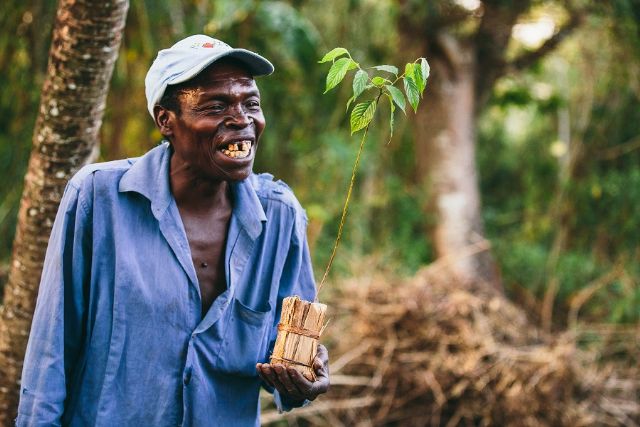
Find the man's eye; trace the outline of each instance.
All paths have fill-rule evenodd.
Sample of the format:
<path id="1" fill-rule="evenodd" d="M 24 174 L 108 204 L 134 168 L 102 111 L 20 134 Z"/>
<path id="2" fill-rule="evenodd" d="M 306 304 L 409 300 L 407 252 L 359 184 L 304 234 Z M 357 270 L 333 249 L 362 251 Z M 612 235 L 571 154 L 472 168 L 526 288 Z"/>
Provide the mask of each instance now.
<path id="1" fill-rule="evenodd" d="M 250 101 L 246 103 L 246 107 L 251 110 L 255 111 L 260 109 L 260 102 L 258 101 Z"/>
<path id="2" fill-rule="evenodd" d="M 208 111 L 213 112 L 215 113 L 224 111 L 225 107 L 223 104 L 212 104 L 214 105 L 210 105 L 207 109 Z"/>

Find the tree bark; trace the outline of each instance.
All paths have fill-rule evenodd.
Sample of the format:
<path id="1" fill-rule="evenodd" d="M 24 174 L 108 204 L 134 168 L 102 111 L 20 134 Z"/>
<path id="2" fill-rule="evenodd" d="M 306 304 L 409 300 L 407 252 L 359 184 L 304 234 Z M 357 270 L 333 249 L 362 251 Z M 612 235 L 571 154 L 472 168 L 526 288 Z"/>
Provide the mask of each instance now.
<path id="1" fill-rule="evenodd" d="M 481 207 L 476 162 L 475 107 L 476 93 L 475 86 L 477 69 L 475 45 L 455 38 L 442 32 L 431 41 L 428 56 L 432 71 L 423 105 L 418 111 L 414 126 L 416 150 L 416 168 L 421 184 L 429 191 L 429 205 L 425 208 L 436 218 L 431 234 L 437 257 L 445 261 L 442 265 L 446 266 L 443 276 L 443 280 L 455 280 L 469 285 L 484 284 L 500 287 L 500 280 L 484 234 L 481 216 Z"/>
<path id="2" fill-rule="evenodd" d="M 129 0 L 60 0 L 57 13 L 46 76 L 32 142 L 33 146 L 26 175 L 23 195 L 21 200 L 9 279 L 5 287 L 3 305 L 0 309 L 0 425 L 11 425 L 16 413 L 20 374 L 48 240 L 62 194 L 67 181 L 80 167 L 96 159 L 99 148 L 98 133 L 102 120 L 108 87 L 119 49 Z"/>
<path id="3" fill-rule="evenodd" d="M 436 217 L 431 236 L 437 257 L 444 259 L 448 274 L 443 274 L 443 280 L 457 280 L 472 284 L 488 284 L 501 290 L 500 276 L 483 231 L 478 175 L 475 158 L 476 142 L 475 128 L 478 111 L 489 99 L 494 84 L 509 68 L 527 66 L 553 49 L 581 21 L 579 12 L 572 10 L 569 22 L 537 50 L 524 54 L 511 65 L 505 56 L 512 30 L 519 17 L 531 7 L 532 1 L 508 2 L 501 0 L 483 0 L 480 15 L 466 11 L 421 5 L 404 0 L 398 0 L 400 11 L 398 24 L 404 60 L 412 60 L 418 56 L 427 56 L 432 69 L 423 104 L 418 111 L 414 126 L 416 150 L 416 168 L 419 180 L 428 193 L 430 202 L 424 211 Z M 471 24 L 473 20 L 479 20 L 476 29 L 469 32 L 470 24 L 464 30 L 459 25 L 462 21 Z"/>

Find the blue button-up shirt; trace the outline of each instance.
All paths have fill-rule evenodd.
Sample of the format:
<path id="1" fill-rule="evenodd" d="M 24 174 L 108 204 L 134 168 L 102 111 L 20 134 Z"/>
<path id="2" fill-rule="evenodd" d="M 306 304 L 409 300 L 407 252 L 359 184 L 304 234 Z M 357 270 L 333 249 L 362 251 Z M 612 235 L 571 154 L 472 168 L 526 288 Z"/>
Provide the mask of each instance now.
<path id="1" fill-rule="evenodd" d="M 183 224 L 169 184 L 170 147 L 165 142 L 138 159 L 124 160 L 87 166 L 74 176 L 65 190 L 48 247 L 37 304 L 23 370 L 17 426 L 177 426 L 258 426 L 260 381 L 254 364 L 267 361 L 276 337 L 282 298 L 295 294 L 312 301 L 316 294 L 306 238 L 306 216 L 287 185 L 273 181 L 270 175 L 255 175 L 231 185 L 233 209 L 226 243 L 225 262 L 227 288 L 202 316 L 199 286 Z M 287 407 L 276 391 L 275 398 L 279 407 Z"/>

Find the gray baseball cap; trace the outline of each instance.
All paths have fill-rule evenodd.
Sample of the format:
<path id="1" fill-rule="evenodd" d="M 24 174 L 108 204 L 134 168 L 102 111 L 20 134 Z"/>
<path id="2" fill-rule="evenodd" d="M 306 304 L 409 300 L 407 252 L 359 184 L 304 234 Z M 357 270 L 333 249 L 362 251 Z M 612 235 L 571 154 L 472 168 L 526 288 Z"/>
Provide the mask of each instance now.
<path id="1" fill-rule="evenodd" d="M 201 34 L 190 36 L 178 42 L 169 48 L 159 51 L 145 78 L 145 91 L 149 113 L 153 116 L 153 109 L 163 96 L 167 86 L 184 82 L 196 76 L 207 67 L 219 59 L 228 57 L 235 58 L 245 63 L 248 68 L 254 76 L 267 75 L 273 73 L 274 67 L 267 59 L 249 50 L 238 48 L 234 48 L 219 40 Z"/>

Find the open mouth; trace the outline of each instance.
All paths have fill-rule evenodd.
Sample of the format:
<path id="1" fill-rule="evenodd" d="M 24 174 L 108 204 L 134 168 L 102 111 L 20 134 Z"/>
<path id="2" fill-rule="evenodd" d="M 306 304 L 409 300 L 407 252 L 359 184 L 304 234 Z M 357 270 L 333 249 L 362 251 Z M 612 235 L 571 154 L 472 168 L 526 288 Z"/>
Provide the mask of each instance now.
<path id="1" fill-rule="evenodd" d="M 251 152 L 252 142 L 249 140 L 245 140 L 241 141 L 232 142 L 218 149 L 225 155 L 230 158 L 236 158 L 240 159 L 245 158 L 249 156 Z"/>

